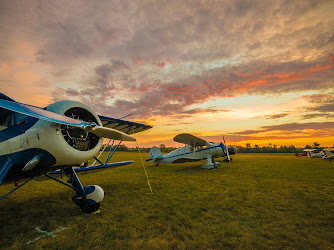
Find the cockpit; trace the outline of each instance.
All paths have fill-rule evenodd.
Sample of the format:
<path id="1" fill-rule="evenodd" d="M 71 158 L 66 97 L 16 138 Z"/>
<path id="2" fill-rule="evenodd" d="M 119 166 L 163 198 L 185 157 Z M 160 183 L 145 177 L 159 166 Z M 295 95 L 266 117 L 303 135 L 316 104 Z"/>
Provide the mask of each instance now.
<path id="1" fill-rule="evenodd" d="M 0 131 L 1 131 L 8 128 L 13 126 L 16 124 L 20 124 L 27 116 L 22 114 L 11 111 L 4 109 L 0 109 Z"/>

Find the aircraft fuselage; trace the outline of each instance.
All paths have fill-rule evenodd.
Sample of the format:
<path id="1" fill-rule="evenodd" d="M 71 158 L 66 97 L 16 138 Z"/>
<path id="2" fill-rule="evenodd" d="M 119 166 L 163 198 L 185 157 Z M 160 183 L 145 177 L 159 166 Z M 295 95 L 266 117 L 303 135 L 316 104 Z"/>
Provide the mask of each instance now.
<path id="1" fill-rule="evenodd" d="M 159 163 L 174 163 L 178 162 L 197 161 L 205 159 L 207 159 L 207 157 L 211 155 L 213 157 L 218 157 L 226 155 L 225 149 L 223 143 L 215 143 L 202 148 L 193 149 L 191 146 L 187 145 L 183 147 L 177 149 L 163 156 L 163 158 L 158 160 Z"/>

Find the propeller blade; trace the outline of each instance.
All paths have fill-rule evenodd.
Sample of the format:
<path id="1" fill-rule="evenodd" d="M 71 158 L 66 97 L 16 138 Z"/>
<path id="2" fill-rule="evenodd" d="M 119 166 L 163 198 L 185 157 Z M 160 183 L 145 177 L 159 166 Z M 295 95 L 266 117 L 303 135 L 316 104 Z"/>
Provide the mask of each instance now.
<path id="1" fill-rule="evenodd" d="M 65 116 L 52 112 L 39 108 L 15 102 L 0 99 L 0 107 L 9 110 L 29 116 L 44 120 L 55 123 L 66 125 L 83 128 L 87 126 L 94 126 L 95 123 L 90 123 L 79 120 L 78 120 Z"/>
<path id="2" fill-rule="evenodd" d="M 231 160 L 230 161 L 229 151 L 225 141 L 224 135 L 222 135 L 223 137 L 224 142 L 226 151 L 226 153 L 229 163 Z"/>
<path id="3" fill-rule="evenodd" d="M 136 141 L 136 139 L 135 138 L 117 130 L 105 127 L 100 126 L 96 126 L 94 127 L 87 127 L 83 129 L 87 131 L 93 133 L 98 136 L 101 137 L 117 140 L 126 141 Z"/>

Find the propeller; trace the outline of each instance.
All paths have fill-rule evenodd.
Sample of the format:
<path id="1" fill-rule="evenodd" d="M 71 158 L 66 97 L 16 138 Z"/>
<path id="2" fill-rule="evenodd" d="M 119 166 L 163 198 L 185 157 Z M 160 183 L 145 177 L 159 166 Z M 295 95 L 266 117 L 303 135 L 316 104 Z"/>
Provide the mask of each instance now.
<path id="1" fill-rule="evenodd" d="M 229 163 L 231 160 L 229 155 L 229 151 L 225 141 L 224 135 L 222 135 L 223 137 L 224 142 L 227 156 Z"/>
<path id="2" fill-rule="evenodd" d="M 15 102 L 0 99 L 0 107 L 9 110 L 29 116 L 44 120 L 55 123 L 80 128 L 86 131 L 94 134 L 99 137 L 101 137 L 118 140 L 127 141 L 136 141 L 135 138 L 117 130 L 97 125 L 94 121 L 90 123 L 75 119 L 52 112 L 39 108 Z"/>

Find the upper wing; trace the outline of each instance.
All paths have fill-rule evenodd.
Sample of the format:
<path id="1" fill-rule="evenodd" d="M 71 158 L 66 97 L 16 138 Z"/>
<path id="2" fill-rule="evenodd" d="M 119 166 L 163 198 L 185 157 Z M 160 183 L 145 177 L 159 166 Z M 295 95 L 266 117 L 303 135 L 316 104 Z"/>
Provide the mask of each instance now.
<path id="1" fill-rule="evenodd" d="M 196 147 L 199 146 L 206 146 L 208 142 L 200 138 L 193 135 L 186 133 L 182 133 L 184 134 L 180 134 L 176 136 L 175 136 L 173 140 L 176 142 L 182 143 L 185 144 Z"/>
<path id="2" fill-rule="evenodd" d="M 9 110 L 29 116 L 48 121 L 65 125 L 84 128 L 85 127 L 91 125 L 91 123 L 83 122 L 85 121 L 78 120 L 68 117 L 52 112 L 39 108 L 19 103 L 0 99 L 0 107 Z"/>
<path id="3" fill-rule="evenodd" d="M 100 137 L 103 137 L 111 139 L 127 141 L 135 141 L 135 138 L 128 135 L 120 131 L 110 128 L 105 128 L 101 126 L 98 126 L 94 123 L 90 123 L 75 119 L 65 116 L 52 112 L 39 108 L 19 103 L 11 101 L 0 99 L 0 108 L 2 108 L 33 117 L 51 122 L 71 126 L 78 127 L 83 129 L 89 132 L 91 132 Z"/>
<path id="4" fill-rule="evenodd" d="M 140 132 L 142 132 L 151 128 L 152 128 L 152 126 L 138 123 L 132 122 L 114 118 L 111 118 L 99 115 L 99 117 L 104 127 L 112 128 L 127 134 L 132 134 Z"/>

